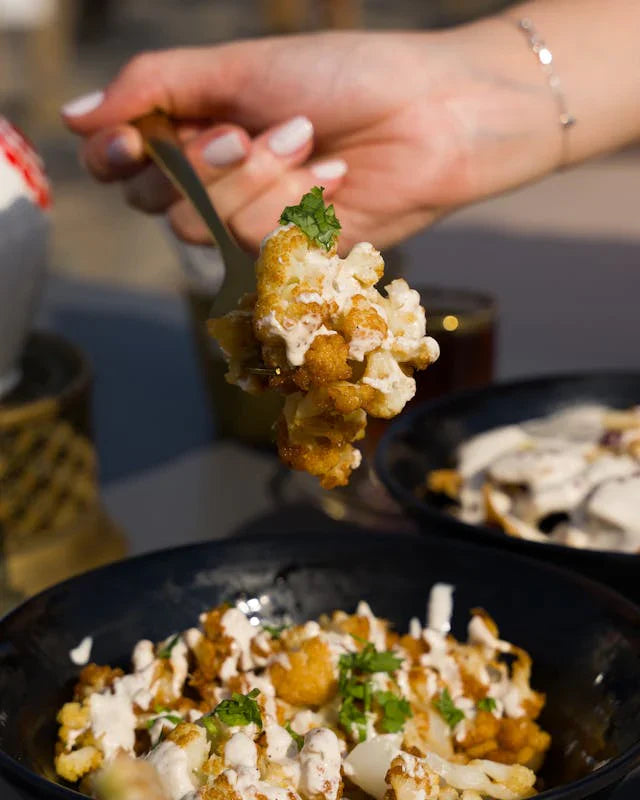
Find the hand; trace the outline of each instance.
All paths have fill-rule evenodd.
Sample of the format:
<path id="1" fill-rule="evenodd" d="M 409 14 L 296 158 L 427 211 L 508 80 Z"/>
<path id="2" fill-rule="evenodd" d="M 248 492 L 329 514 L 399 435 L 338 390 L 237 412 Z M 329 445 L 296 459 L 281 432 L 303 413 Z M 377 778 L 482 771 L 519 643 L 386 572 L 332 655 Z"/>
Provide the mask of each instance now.
<path id="1" fill-rule="evenodd" d="M 504 71 L 511 68 L 508 54 L 492 60 L 478 45 L 478 39 L 465 28 L 449 33 L 333 33 L 258 40 L 213 47 L 143 54 L 132 60 L 104 92 L 68 104 L 63 111 L 65 123 L 84 138 L 81 155 L 89 170 L 101 181 L 123 180 L 129 203 L 152 214 L 166 211 L 176 233 L 189 242 L 209 242 L 208 234 L 188 203 L 180 198 L 159 171 L 145 159 L 138 132 L 125 123 L 159 106 L 175 119 L 186 153 L 207 185 L 216 208 L 244 248 L 256 250 L 265 234 L 274 228 L 284 206 L 294 203 L 314 184 L 324 185 L 342 224 L 341 250 L 365 239 L 381 248 L 393 244 L 454 208 L 539 175 L 553 166 L 554 152 L 544 154 L 549 140 L 537 135 L 554 114 L 543 87 L 533 94 L 514 80 L 505 80 Z M 537 88 L 538 73 L 521 41 L 499 22 L 487 50 L 491 53 L 513 37 L 516 61 Z"/>

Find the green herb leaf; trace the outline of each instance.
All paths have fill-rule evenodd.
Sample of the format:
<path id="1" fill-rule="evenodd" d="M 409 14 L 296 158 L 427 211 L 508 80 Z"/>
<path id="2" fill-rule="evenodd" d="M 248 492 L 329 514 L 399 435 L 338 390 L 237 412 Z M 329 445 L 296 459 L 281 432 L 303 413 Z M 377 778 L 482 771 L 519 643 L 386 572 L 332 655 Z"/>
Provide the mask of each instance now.
<path id="1" fill-rule="evenodd" d="M 257 688 L 245 695 L 234 692 L 230 699 L 224 700 L 216 707 L 212 713 L 218 717 L 220 721 L 229 726 L 242 726 L 254 723 L 261 729 L 263 725 L 259 707 L 255 699 L 260 693 Z"/>
<path id="2" fill-rule="evenodd" d="M 180 716 L 173 714 L 169 713 L 167 714 L 160 715 L 148 720 L 146 724 L 147 729 L 151 729 L 155 723 L 159 720 L 165 719 L 177 726 L 179 724 L 184 721 Z"/>
<path id="3" fill-rule="evenodd" d="M 477 704 L 477 709 L 479 710 L 491 712 L 496 709 L 496 702 L 494 698 L 490 697 L 486 697 L 479 700 Z"/>
<path id="4" fill-rule="evenodd" d="M 210 714 L 208 714 L 202 717 L 198 721 L 206 730 L 209 736 L 213 739 L 217 739 L 220 733 L 220 728 L 219 728 L 216 720 L 213 716 L 213 712 Z"/>
<path id="5" fill-rule="evenodd" d="M 172 650 L 176 645 L 180 639 L 180 634 L 176 634 L 169 642 L 169 643 L 162 648 L 157 652 L 157 657 L 160 659 L 166 659 L 170 658 Z"/>
<path id="6" fill-rule="evenodd" d="M 271 637 L 275 639 L 279 639 L 282 632 L 287 629 L 287 625 L 274 626 L 265 624 L 262 624 L 262 629 L 271 635 Z"/>
<path id="7" fill-rule="evenodd" d="M 301 750 L 304 744 L 304 737 L 294 731 L 291 727 L 290 723 L 287 723 L 285 728 L 292 738 L 296 744 L 299 751 Z"/>
<path id="8" fill-rule="evenodd" d="M 343 697 L 338 716 L 340 726 L 349 734 L 356 733 L 360 741 L 366 739 L 367 713 L 371 712 L 374 696 L 371 683 L 366 676 L 378 672 L 393 672 L 401 666 L 403 660 L 391 651 L 377 651 L 372 643 L 366 642 L 361 651 L 341 655 L 339 662 L 339 691 Z M 391 709 L 391 716 L 397 721 L 399 712 Z M 383 695 L 389 694 L 394 697 L 391 693 L 377 693 Z M 389 724 L 394 725 L 393 719 Z"/>
<path id="9" fill-rule="evenodd" d="M 340 656 L 339 665 L 341 672 L 360 672 L 369 673 L 384 672 L 389 673 L 394 671 L 402 665 L 403 659 L 399 657 L 394 653 L 390 651 L 377 651 L 372 643 L 368 642 L 361 651 Z"/>
<path id="10" fill-rule="evenodd" d="M 289 206 L 284 209 L 279 221 L 282 225 L 292 223 L 298 226 L 308 237 L 312 241 L 328 250 L 332 248 L 341 226 L 335 215 L 334 205 L 325 206 L 323 195 L 324 187 L 316 186 L 303 196 L 298 206 Z"/>
<path id="11" fill-rule="evenodd" d="M 465 716 L 463 712 L 455 706 L 448 690 L 445 688 L 438 699 L 433 701 L 433 706 L 441 715 L 450 727 L 454 728 Z"/>
<path id="12" fill-rule="evenodd" d="M 339 725 L 350 735 L 354 730 L 357 733 L 360 743 L 366 739 L 366 728 L 367 720 L 366 713 L 356 703 L 357 697 L 350 695 L 344 698 L 339 709 L 338 718 Z"/>
<path id="13" fill-rule="evenodd" d="M 384 731 L 390 733 L 395 733 L 402 730 L 407 719 L 413 716 L 409 703 L 402 697 L 388 691 L 378 691 L 375 695 L 375 700 L 381 707 L 383 711 L 383 715 L 380 724 Z"/>

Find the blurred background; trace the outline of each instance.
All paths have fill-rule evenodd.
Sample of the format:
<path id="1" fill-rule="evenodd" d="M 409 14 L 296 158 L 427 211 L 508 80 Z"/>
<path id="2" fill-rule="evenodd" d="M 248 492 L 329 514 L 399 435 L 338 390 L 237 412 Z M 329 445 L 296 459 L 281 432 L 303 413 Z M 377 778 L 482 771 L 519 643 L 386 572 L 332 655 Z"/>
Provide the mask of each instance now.
<path id="1" fill-rule="evenodd" d="M 79 164 L 74 140 L 59 124 L 58 109 L 62 102 L 104 86 L 125 61 L 137 51 L 331 27 L 424 28 L 452 25 L 508 5 L 500 0 L 163 0 L 0 0 L 0 112 L 23 129 L 43 156 L 52 185 L 52 246 L 48 280 L 37 318 L 38 325 L 65 337 L 87 355 L 94 381 L 91 408 L 102 490 L 111 515 L 130 533 L 142 527 L 154 529 L 144 542 L 133 535 L 133 550 L 171 542 L 181 526 L 181 539 L 201 538 L 213 518 L 236 522 L 239 502 L 247 515 L 264 505 L 270 464 L 218 443 L 221 425 L 211 393 L 211 379 L 193 330 L 193 318 L 178 257 L 157 220 L 129 211 L 116 187 L 93 184 Z M 495 363 L 484 376 L 501 378 L 577 369 L 637 367 L 637 299 L 640 295 L 640 225 L 637 215 L 640 155 L 635 147 L 466 210 L 384 255 L 394 268 L 415 283 L 485 292 L 497 301 Z M 259 488 L 255 502 L 240 492 L 248 474 Z M 236 475 L 239 489 L 218 496 L 216 486 Z M 198 518 L 184 516 L 187 505 Z"/>

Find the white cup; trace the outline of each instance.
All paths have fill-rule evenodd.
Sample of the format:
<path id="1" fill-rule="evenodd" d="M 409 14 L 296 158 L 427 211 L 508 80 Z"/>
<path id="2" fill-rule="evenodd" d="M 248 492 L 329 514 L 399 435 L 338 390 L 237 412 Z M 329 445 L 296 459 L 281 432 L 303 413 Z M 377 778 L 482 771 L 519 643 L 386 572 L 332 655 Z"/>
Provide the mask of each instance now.
<path id="1" fill-rule="evenodd" d="M 49 225 L 48 217 L 26 197 L 18 197 L 7 207 L 0 210 L 0 398 L 13 389 L 20 379 L 20 361 L 24 345 L 32 324 L 37 302 L 42 290 L 46 273 Z"/>

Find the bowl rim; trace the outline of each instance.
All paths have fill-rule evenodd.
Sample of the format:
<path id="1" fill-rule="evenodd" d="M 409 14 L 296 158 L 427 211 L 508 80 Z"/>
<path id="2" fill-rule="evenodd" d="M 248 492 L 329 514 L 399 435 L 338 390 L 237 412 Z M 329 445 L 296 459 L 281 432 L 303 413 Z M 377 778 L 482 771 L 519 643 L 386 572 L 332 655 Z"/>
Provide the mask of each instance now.
<path id="1" fill-rule="evenodd" d="M 256 532 L 245 535 L 206 540 L 155 550 L 118 560 L 71 577 L 44 590 L 29 598 L 0 618 L 0 630 L 30 604 L 42 601 L 48 595 L 68 588 L 77 582 L 145 561 L 171 561 L 176 554 L 207 549 L 223 549 L 228 545 L 241 547 L 268 540 L 275 547 L 295 540 L 290 533 L 267 534 Z M 622 780 L 640 765 L 640 737 L 633 745 L 592 772 L 575 781 L 546 790 L 535 796 L 541 800 L 579 800 L 590 797 L 593 793 Z M 555 573 L 557 577 L 580 588 L 598 601 L 609 603 L 618 615 L 630 614 L 640 622 L 640 605 L 608 586 L 558 565 L 541 561 L 528 555 L 502 550 L 496 550 L 499 557 L 525 564 L 539 571 Z M 12 775 L 21 784 L 31 786 L 44 795 L 61 800 L 88 797 L 73 788 L 59 784 L 35 772 L 0 749 L 0 776 Z M 411 531 L 373 531 L 355 526 L 341 525 L 349 530 L 349 538 L 357 537 L 368 542 L 374 539 L 381 543 L 385 541 L 396 542 L 400 539 L 410 542 L 419 542 L 427 547 L 444 543 Z M 304 532 L 305 539 L 315 538 L 326 544 L 328 537 L 334 537 L 338 541 L 345 537 L 345 532 L 334 529 L 327 532 Z M 486 545 L 458 540 L 445 545 L 462 550 L 488 551 Z"/>
<path id="2" fill-rule="evenodd" d="M 624 370 L 601 370 L 549 373 L 494 382 L 482 387 L 457 391 L 421 403 L 392 422 L 379 441 L 374 458 L 376 473 L 387 490 L 406 512 L 429 519 L 434 523 L 444 524 L 449 530 L 459 529 L 478 537 L 478 543 L 488 539 L 495 546 L 500 546 L 507 542 L 516 549 L 521 546 L 533 549 L 541 556 L 549 549 L 568 558 L 579 554 L 580 558 L 594 560 L 606 557 L 609 562 L 629 566 L 635 558 L 640 568 L 640 555 L 616 551 L 591 548 L 579 548 L 553 542 L 546 543 L 512 536 L 501 530 L 484 524 L 474 524 L 458 519 L 417 497 L 402 483 L 396 479 L 389 468 L 387 458 L 390 448 L 397 438 L 411 430 L 415 420 L 446 408 L 451 404 L 495 394 L 551 382 L 576 383 L 591 379 L 605 380 L 625 378 L 640 381 L 640 371 Z"/>

